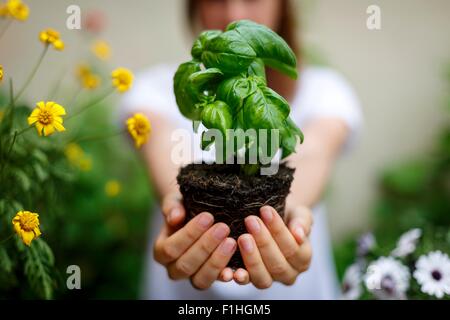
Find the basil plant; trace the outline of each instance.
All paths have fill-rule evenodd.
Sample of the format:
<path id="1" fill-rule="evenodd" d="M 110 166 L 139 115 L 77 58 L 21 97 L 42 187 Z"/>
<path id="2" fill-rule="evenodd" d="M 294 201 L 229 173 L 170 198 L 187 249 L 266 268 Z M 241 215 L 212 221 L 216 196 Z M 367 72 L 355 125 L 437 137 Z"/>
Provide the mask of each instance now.
<path id="1" fill-rule="evenodd" d="M 220 163 L 237 160 L 242 166 L 244 173 L 253 174 L 263 165 L 268 165 L 281 147 L 283 159 L 294 152 L 298 141 L 303 142 L 303 134 L 290 118 L 290 106 L 282 96 L 267 86 L 265 65 L 275 69 L 295 79 L 297 78 L 297 65 L 296 56 L 286 42 L 278 35 L 267 27 L 248 20 L 242 20 L 229 24 L 225 31 L 213 30 L 204 31 L 194 42 L 191 53 L 193 59 L 180 65 L 174 77 L 174 90 L 177 104 L 181 113 L 187 118 L 193 121 L 195 132 L 201 122 L 208 129 L 202 133 L 202 149 L 206 150 L 214 143 L 216 150 L 216 162 Z"/>

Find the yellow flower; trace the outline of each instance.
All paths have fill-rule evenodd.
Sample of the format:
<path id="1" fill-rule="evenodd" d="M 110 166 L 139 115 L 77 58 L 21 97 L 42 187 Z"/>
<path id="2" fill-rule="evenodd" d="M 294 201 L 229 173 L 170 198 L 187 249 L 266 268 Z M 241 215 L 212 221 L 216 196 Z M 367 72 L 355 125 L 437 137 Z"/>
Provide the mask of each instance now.
<path id="1" fill-rule="evenodd" d="M 94 43 L 91 49 L 92 49 L 92 51 L 99 59 L 104 60 L 108 60 L 111 56 L 111 49 L 108 43 L 104 41 L 99 40 Z"/>
<path id="2" fill-rule="evenodd" d="M 151 125 L 149 121 L 146 116 L 140 113 L 136 113 L 133 117 L 130 117 L 126 122 L 128 130 L 130 134 L 134 140 L 137 148 L 139 148 L 146 143 L 151 132 Z"/>
<path id="3" fill-rule="evenodd" d="M 4 66 L 0 65 L 0 83 L 3 79 L 3 73 L 4 75 L 3 67 Z"/>
<path id="4" fill-rule="evenodd" d="M 75 73 L 77 77 L 82 78 L 92 73 L 90 66 L 85 63 L 80 63 L 77 67 Z"/>
<path id="5" fill-rule="evenodd" d="M 81 171 L 90 171 L 92 168 L 92 159 L 90 157 L 86 156 L 85 156 L 79 161 L 78 166 Z"/>
<path id="6" fill-rule="evenodd" d="M 39 37 L 40 41 L 46 45 L 50 45 L 51 43 L 56 50 L 61 51 L 64 49 L 64 43 L 61 39 L 60 37 L 60 33 L 53 29 L 50 29 L 50 28 L 45 30 L 41 31 Z"/>
<path id="7" fill-rule="evenodd" d="M 79 79 L 80 82 L 82 87 L 86 89 L 91 90 L 95 89 L 100 86 L 101 82 L 101 78 L 97 75 L 93 73 L 92 73 L 91 69 L 89 65 L 83 63 L 78 66 L 76 70 L 76 74 Z"/>
<path id="8" fill-rule="evenodd" d="M 118 68 L 112 72 L 112 80 L 113 86 L 117 88 L 118 91 L 122 93 L 128 90 L 129 90 L 132 85 L 134 77 L 131 71 L 125 68 Z"/>
<path id="9" fill-rule="evenodd" d="M 120 192 L 121 191 L 121 187 L 120 183 L 116 180 L 109 180 L 105 185 L 105 192 L 107 196 L 112 198 L 117 196 Z"/>
<path id="10" fill-rule="evenodd" d="M 84 153 L 83 149 L 77 144 L 75 143 L 70 143 L 66 146 L 65 151 L 65 153 L 66 157 L 73 166 L 78 168 L 83 171 L 90 171 L 92 167 L 92 161 L 90 157 Z"/>
<path id="11" fill-rule="evenodd" d="M 83 88 L 90 90 L 96 89 L 100 85 L 101 81 L 100 77 L 94 74 L 89 74 L 81 78 L 81 80 Z"/>
<path id="12" fill-rule="evenodd" d="M 32 112 L 28 118 L 28 124 L 31 125 L 35 124 L 39 135 L 49 136 L 54 133 L 55 129 L 60 132 L 65 130 L 63 125 L 63 121 L 62 116 L 66 114 L 65 109 L 60 105 L 52 101 L 46 102 L 41 101 L 37 103 L 36 108 Z"/>
<path id="13" fill-rule="evenodd" d="M 7 5 L 5 4 L 1 4 L 0 2 L 0 17 L 3 18 L 8 16 L 9 15 L 9 11 Z"/>
<path id="14" fill-rule="evenodd" d="M 84 152 L 80 146 L 78 144 L 74 143 L 70 143 L 66 146 L 65 150 L 65 154 L 68 160 L 73 164 L 77 164 L 79 160 L 80 159 L 84 156 Z"/>
<path id="15" fill-rule="evenodd" d="M 15 231 L 21 238 L 24 243 L 28 246 L 30 246 L 32 240 L 33 240 L 40 236 L 41 234 L 39 227 L 39 216 L 37 213 L 33 213 L 28 211 L 19 211 L 15 216 L 12 221 Z"/>
<path id="16" fill-rule="evenodd" d="M 9 0 L 6 4 L 4 8 L 0 8 L 0 16 L 10 16 L 15 19 L 20 21 L 24 21 L 28 19 L 29 13 L 29 7 L 20 0 Z"/>

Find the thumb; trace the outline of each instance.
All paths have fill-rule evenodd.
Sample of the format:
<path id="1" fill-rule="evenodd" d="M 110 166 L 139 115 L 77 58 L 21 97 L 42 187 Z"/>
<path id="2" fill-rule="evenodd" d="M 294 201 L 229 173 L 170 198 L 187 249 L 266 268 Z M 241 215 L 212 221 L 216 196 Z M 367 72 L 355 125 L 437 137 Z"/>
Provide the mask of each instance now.
<path id="1" fill-rule="evenodd" d="M 162 202 L 162 211 L 165 217 L 165 219 L 169 226 L 174 227 L 178 227 L 183 221 L 184 223 L 186 213 L 182 201 L 182 197 L 179 192 L 175 192 L 165 196 Z"/>
<path id="2" fill-rule="evenodd" d="M 310 209 L 306 207 L 299 206 L 292 209 L 288 214 L 288 227 L 290 231 L 296 239 L 297 243 L 301 244 L 305 242 L 306 238 L 309 236 L 313 222 L 313 217 Z"/>

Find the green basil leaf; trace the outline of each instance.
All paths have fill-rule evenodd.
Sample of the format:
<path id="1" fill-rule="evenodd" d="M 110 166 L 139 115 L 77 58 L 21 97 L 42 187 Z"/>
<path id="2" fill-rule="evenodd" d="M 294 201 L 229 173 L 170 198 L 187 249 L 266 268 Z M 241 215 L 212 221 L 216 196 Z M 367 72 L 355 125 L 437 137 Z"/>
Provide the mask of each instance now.
<path id="1" fill-rule="evenodd" d="M 203 151 L 208 150 L 210 149 L 211 145 L 215 142 L 213 138 L 213 137 L 207 139 L 207 131 L 203 131 L 201 137 L 201 148 Z"/>
<path id="2" fill-rule="evenodd" d="M 201 120 L 201 109 L 195 105 L 200 102 L 199 97 L 194 94 L 190 89 L 189 82 L 189 77 L 193 74 L 201 70 L 201 63 L 197 61 L 190 61 L 180 65 L 174 77 L 174 91 L 176 99 L 177 104 L 181 113 L 187 118 L 191 120 Z"/>
<path id="3" fill-rule="evenodd" d="M 295 152 L 298 140 L 302 144 L 304 140 L 304 136 L 301 130 L 295 124 L 290 117 L 284 121 L 284 126 L 280 128 L 282 152 L 282 159 L 286 158 L 286 157 Z"/>
<path id="4" fill-rule="evenodd" d="M 280 129 L 282 126 L 284 121 L 289 116 L 290 108 L 288 102 L 280 95 L 268 87 L 258 86 L 257 90 L 248 97 L 245 100 L 243 108 L 244 123 L 246 128 L 263 129 Z"/>
<path id="5" fill-rule="evenodd" d="M 230 107 L 224 102 L 218 100 L 214 102 L 205 106 L 203 110 L 201 115 L 202 119 L 202 122 L 206 128 L 211 129 L 216 129 L 220 130 L 225 137 L 227 129 L 232 129 L 233 125 L 232 113 Z"/>
<path id="6" fill-rule="evenodd" d="M 236 31 L 232 30 L 232 31 L 225 32 L 214 38 L 211 41 L 207 42 L 202 54 L 201 59 L 204 65 L 208 68 L 219 68 L 223 73 L 234 75 L 243 72 L 247 72 L 249 65 L 253 62 L 256 57 L 256 53 L 245 39 Z"/>
<path id="7" fill-rule="evenodd" d="M 265 67 L 263 60 L 259 59 L 255 59 L 250 65 L 248 69 L 248 75 L 251 76 L 255 76 L 259 77 L 264 80 L 264 84 L 267 84 L 266 76 Z"/>
<path id="8" fill-rule="evenodd" d="M 266 26 L 247 20 L 242 20 L 230 24 L 227 28 L 227 33 L 231 31 L 235 31 L 244 38 L 256 53 L 259 58 L 263 59 L 264 63 L 269 66 L 282 72 L 295 79 L 297 78 L 297 60 L 295 54 L 283 38 Z"/>
<path id="9" fill-rule="evenodd" d="M 201 56 L 204 50 L 206 44 L 211 40 L 218 36 L 223 32 L 219 30 L 208 30 L 203 32 L 199 35 L 199 36 L 194 42 L 191 50 L 191 54 L 194 59 L 201 59 Z"/>
<path id="10" fill-rule="evenodd" d="M 242 76 L 237 76 L 228 79 L 224 81 L 218 86 L 216 95 L 218 99 L 225 102 L 232 108 L 234 117 L 240 111 L 243 105 L 244 99 L 257 90 L 257 83 L 249 78 Z"/>
<path id="11" fill-rule="evenodd" d="M 223 73 L 219 69 L 215 68 L 211 68 L 196 72 L 190 75 L 188 79 L 188 90 L 195 96 L 199 96 L 205 93 L 205 91 L 214 89 L 223 77 Z"/>

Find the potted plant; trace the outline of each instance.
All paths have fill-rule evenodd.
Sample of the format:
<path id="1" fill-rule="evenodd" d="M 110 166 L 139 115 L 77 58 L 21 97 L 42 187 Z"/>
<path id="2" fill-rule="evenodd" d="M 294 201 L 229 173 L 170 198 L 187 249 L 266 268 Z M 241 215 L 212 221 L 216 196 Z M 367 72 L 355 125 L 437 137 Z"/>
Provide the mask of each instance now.
<path id="1" fill-rule="evenodd" d="M 294 152 L 298 142 L 303 142 L 303 134 L 290 118 L 290 106 L 282 96 L 267 86 L 265 67 L 269 66 L 295 79 L 297 75 L 297 63 L 295 54 L 284 40 L 269 28 L 248 20 L 241 20 L 228 25 L 225 31 L 209 30 L 201 33 L 192 46 L 192 60 L 180 65 L 174 77 L 174 90 L 177 104 L 181 113 L 187 118 L 193 121 L 193 130 L 197 131 L 200 123 L 207 129 L 202 132 L 201 146 L 203 150 L 215 147 L 215 163 L 210 165 L 204 163 L 187 165 L 180 170 L 177 178 L 183 198 L 188 220 L 200 213 L 207 211 L 214 215 L 216 222 L 223 222 L 230 226 L 231 231 L 230 236 L 235 239 L 245 231 L 244 219 L 250 215 L 258 215 L 260 207 L 267 205 L 274 207 L 280 215 L 284 214 L 285 200 L 289 192 L 294 170 L 283 164 L 274 166 L 274 159 L 281 148 L 281 160 Z M 239 252 L 236 252 L 228 265 L 234 268 L 241 267 L 243 263 Z"/>

